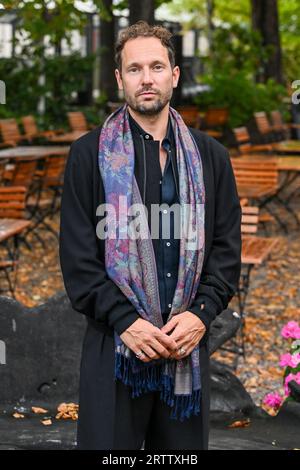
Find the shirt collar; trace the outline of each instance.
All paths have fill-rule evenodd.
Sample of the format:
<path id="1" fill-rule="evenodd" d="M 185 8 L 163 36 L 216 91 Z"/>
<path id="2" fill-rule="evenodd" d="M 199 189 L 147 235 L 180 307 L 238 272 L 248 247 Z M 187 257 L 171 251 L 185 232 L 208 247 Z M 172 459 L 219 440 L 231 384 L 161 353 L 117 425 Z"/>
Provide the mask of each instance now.
<path id="1" fill-rule="evenodd" d="M 148 141 L 152 140 L 153 141 L 154 140 L 152 135 L 146 132 L 136 121 L 131 115 L 128 111 L 129 119 L 129 121 L 132 132 L 133 131 L 137 132 L 144 137 L 144 140 Z M 167 143 L 171 144 L 172 140 L 172 129 L 171 120 L 169 116 L 167 131 L 165 137 L 162 142 L 162 144 Z"/>

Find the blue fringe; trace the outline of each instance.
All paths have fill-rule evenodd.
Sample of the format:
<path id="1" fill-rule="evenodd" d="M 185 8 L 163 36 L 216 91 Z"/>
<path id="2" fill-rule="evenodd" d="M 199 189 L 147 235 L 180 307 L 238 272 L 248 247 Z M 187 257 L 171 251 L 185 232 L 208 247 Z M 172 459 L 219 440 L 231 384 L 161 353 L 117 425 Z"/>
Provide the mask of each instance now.
<path id="1" fill-rule="evenodd" d="M 126 385 L 130 386 L 132 390 L 132 398 L 139 397 L 141 394 L 153 391 L 160 391 L 160 399 L 172 408 L 170 418 L 182 421 L 194 415 L 198 415 L 200 411 L 201 389 L 193 391 L 191 395 L 174 395 L 174 381 L 172 377 L 163 374 L 163 363 L 155 364 L 148 363 L 141 366 L 139 360 L 139 366 L 136 372 L 133 372 L 134 365 L 138 364 L 134 358 L 130 359 L 126 358 L 123 354 L 115 353 L 115 378 L 120 380 Z"/>

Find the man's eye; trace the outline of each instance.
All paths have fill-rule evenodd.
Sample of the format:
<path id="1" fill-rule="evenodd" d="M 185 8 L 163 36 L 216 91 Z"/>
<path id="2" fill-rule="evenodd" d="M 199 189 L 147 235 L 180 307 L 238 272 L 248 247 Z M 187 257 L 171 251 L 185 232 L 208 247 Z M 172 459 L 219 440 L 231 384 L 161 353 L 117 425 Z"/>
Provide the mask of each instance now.
<path id="1" fill-rule="evenodd" d="M 157 65 L 153 68 L 156 70 L 162 70 L 163 66 L 162 68 L 162 65 Z"/>
<path id="2" fill-rule="evenodd" d="M 138 69 L 136 68 L 132 68 L 128 70 L 130 71 L 128 72 L 134 72 L 132 73 L 137 72 Z"/>

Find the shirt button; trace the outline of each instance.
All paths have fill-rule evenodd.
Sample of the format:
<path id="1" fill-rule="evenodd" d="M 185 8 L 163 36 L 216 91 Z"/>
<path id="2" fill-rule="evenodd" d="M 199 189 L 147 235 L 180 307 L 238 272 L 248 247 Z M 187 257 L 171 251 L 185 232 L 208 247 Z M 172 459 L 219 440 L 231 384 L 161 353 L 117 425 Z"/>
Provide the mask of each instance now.
<path id="1" fill-rule="evenodd" d="M 163 211 L 164 214 L 167 214 L 168 212 L 165 208 Z"/>
<path id="2" fill-rule="evenodd" d="M 171 273 L 167 273 L 167 277 L 171 278 L 169 277 L 171 277 Z"/>
<path id="3" fill-rule="evenodd" d="M 170 242 L 166 242 L 166 244 L 168 247 L 172 244 Z"/>
<path id="4" fill-rule="evenodd" d="M 161 181 L 160 179 L 159 184 L 162 184 L 162 180 Z"/>
<path id="5" fill-rule="evenodd" d="M 148 139 L 151 137 L 147 134 L 145 134 L 145 139 L 149 140 Z"/>
<path id="6" fill-rule="evenodd" d="M 168 307 L 171 308 L 172 306 L 172 304 L 168 304 Z"/>

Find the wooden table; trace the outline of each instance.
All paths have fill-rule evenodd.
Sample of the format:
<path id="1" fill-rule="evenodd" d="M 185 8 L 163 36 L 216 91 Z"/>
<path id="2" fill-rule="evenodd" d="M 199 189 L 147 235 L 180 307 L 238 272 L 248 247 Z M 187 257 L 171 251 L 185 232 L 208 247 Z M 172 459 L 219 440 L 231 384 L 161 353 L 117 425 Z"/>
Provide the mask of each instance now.
<path id="1" fill-rule="evenodd" d="M 254 199 L 261 198 L 267 196 L 269 196 L 274 190 L 274 189 L 259 185 L 255 186 L 253 184 L 249 185 L 245 184 L 239 185 L 241 184 L 237 184 L 237 188 L 239 197 L 248 199 L 249 198 L 256 198 Z"/>
<path id="2" fill-rule="evenodd" d="M 62 155 L 67 155 L 69 151 L 70 147 L 68 146 L 53 146 L 50 145 L 46 146 L 19 146 L 2 150 L 0 150 L 0 159 L 32 158 L 41 158 L 49 156 Z"/>
<path id="3" fill-rule="evenodd" d="M 67 133 L 51 137 L 49 140 L 50 142 L 61 143 L 71 143 L 87 133 L 88 131 L 73 131 L 68 133 Z"/>
<path id="4" fill-rule="evenodd" d="M 288 213 L 292 215 L 299 227 L 300 227 L 300 220 L 297 213 L 293 209 L 290 204 L 300 189 L 300 185 L 286 196 L 281 195 L 289 189 L 296 179 L 300 178 L 300 155 L 298 156 L 283 157 L 274 155 L 258 155 L 248 154 L 240 157 L 231 157 L 233 158 L 251 161 L 258 161 L 258 162 L 271 160 L 276 161 L 278 170 L 284 174 L 278 186 L 276 193 L 272 197 L 280 203 L 285 208 Z M 243 189 L 238 187 L 239 197 L 247 197 Z M 248 198 L 252 198 L 249 194 Z M 284 231 L 288 231 L 286 227 Z"/>
<path id="5" fill-rule="evenodd" d="M 0 242 L 2 242 L 7 239 L 20 233 L 31 224 L 31 222 L 27 220 L 23 219 L 9 219 L 5 218 L 1 219 L 0 217 Z"/>
<path id="6" fill-rule="evenodd" d="M 276 153 L 295 154 L 300 154 L 300 141 L 298 140 L 291 140 L 287 141 L 275 143 L 272 143 L 272 148 Z"/>

